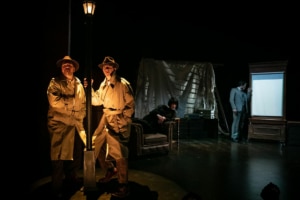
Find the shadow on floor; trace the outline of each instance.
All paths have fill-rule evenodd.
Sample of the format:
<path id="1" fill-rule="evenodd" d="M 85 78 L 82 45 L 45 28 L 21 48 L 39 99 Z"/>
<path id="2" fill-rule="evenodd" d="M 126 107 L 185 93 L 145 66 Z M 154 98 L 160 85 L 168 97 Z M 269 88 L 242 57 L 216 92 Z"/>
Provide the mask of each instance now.
<path id="1" fill-rule="evenodd" d="M 86 199 L 90 200 L 107 199 L 113 200 L 118 198 L 109 195 L 116 190 L 117 186 L 117 179 L 112 179 L 109 183 L 103 184 L 97 183 L 97 187 L 95 191 L 80 191 L 81 186 L 75 185 L 64 184 L 63 200 L 75 200 Z M 130 196 L 122 199 L 137 199 L 154 200 L 158 200 L 158 192 L 149 190 L 151 189 L 148 186 L 142 185 L 132 181 L 129 181 L 130 192 Z M 51 195 L 51 182 L 49 182 L 41 186 L 31 194 L 30 193 L 29 199 L 40 200 L 40 199 L 47 200 L 53 200 L 53 197 Z"/>

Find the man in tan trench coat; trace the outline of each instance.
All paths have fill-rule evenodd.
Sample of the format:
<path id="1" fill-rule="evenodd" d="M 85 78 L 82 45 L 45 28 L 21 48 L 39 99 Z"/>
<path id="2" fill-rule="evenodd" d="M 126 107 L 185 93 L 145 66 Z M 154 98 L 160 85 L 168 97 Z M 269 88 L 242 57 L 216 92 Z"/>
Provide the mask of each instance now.
<path id="1" fill-rule="evenodd" d="M 69 56 L 66 56 L 56 62 L 57 66 L 60 71 L 60 75 L 51 79 L 47 89 L 47 95 L 49 104 L 48 115 L 48 129 L 50 136 L 50 152 L 52 167 L 52 182 L 54 198 L 63 198 L 63 184 L 64 180 L 73 187 L 80 187 L 76 174 L 76 172 L 81 166 L 81 158 L 84 146 L 79 136 L 85 140 L 85 132 L 83 122 L 86 115 L 86 98 L 84 88 L 82 84 L 78 78 L 73 75 L 78 70 L 79 66 L 78 62 Z"/>
<path id="2" fill-rule="evenodd" d="M 97 65 L 102 69 L 105 78 L 97 91 L 92 90 L 92 105 L 98 106 L 103 105 L 103 114 L 98 126 L 94 132 L 92 139 L 95 146 L 95 155 L 99 162 L 102 169 L 106 170 L 105 176 L 98 181 L 103 183 L 107 182 L 115 175 L 117 175 L 119 184 L 116 191 L 111 194 L 119 198 L 123 198 L 129 195 L 128 178 L 128 143 L 130 136 L 130 128 L 134 111 L 135 102 L 134 101 L 133 91 L 129 82 L 124 78 L 117 76 L 116 72 L 119 66 L 112 57 L 106 56 L 101 64 Z"/>

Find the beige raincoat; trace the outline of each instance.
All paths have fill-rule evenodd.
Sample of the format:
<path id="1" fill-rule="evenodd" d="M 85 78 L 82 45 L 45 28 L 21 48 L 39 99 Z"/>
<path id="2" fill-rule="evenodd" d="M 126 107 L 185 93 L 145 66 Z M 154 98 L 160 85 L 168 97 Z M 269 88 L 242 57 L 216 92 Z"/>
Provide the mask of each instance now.
<path id="1" fill-rule="evenodd" d="M 74 138 L 75 128 L 79 134 L 81 130 L 84 131 L 83 122 L 86 115 L 86 98 L 84 88 L 79 79 L 76 76 L 72 82 L 60 77 L 57 78 L 52 78 L 48 86 L 47 93 L 49 103 L 48 118 L 48 129 L 50 134 L 51 142 L 51 160 L 73 160 Z"/>

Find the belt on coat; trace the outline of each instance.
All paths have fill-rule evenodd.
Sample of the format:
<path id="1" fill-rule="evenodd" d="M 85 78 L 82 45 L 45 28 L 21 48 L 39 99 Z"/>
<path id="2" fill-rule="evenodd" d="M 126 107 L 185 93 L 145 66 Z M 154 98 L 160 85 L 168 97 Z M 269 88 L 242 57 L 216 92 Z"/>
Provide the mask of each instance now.
<path id="1" fill-rule="evenodd" d="M 110 108 L 105 108 L 104 107 L 103 112 L 106 114 L 112 115 L 119 114 L 123 113 L 123 110 Z"/>

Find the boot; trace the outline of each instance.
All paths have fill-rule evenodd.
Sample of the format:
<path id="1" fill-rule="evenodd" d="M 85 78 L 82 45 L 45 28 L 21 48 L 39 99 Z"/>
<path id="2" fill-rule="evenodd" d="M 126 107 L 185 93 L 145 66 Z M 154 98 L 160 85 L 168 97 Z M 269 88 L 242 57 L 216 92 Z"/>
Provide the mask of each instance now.
<path id="1" fill-rule="evenodd" d="M 116 160 L 117 171 L 118 177 L 118 186 L 116 191 L 111 194 L 111 195 L 116 197 L 121 198 L 127 197 L 130 193 L 128 182 L 128 162 L 127 158 L 122 158 L 118 160 Z"/>
<path id="2" fill-rule="evenodd" d="M 106 171 L 106 173 L 104 177 L 99 179 L 98 182 L 101 183 L 106 183 L 110 181 L 112 177 L 116 175 L 117 173 L 117 169 L 114 165 L 112 161 L 106 161 L 106 155 L 105 148 L 102 147 L 100 152 L 97 158 L 100 165 L 102 169 Z"/>
<path id="3" fill-rule="evenodd" d="M 115 168 L 111 168 L 107 169 L 105 176 L 105 177 L 99 179 L 98 182 L 101 183 L 105 183 L 109 182 L 112 178 L 114 176 L 117 174 L 117 168 L 113 167 Z"/>

